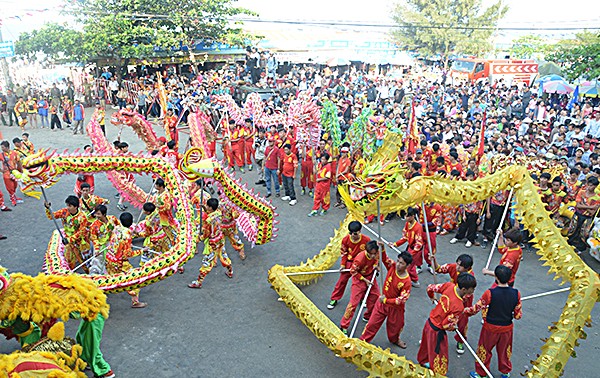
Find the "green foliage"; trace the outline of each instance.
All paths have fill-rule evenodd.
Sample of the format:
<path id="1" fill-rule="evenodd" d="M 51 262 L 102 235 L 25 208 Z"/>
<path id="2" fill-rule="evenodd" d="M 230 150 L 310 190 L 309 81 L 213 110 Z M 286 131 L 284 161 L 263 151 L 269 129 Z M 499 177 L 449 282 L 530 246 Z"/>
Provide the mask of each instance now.
<path id="1" fill-rule="evenodd" d="M 32 57 L 38 52 L 42 52 L 54 59 L 62 54 L 70 59 L 83 61 L 99 57 L 126 60 L 131 58 L 148 57 L 171 54 L 172 50 L 178 50 L 183 46 L 192 46 L 201 41 L 232 43 L 238 45 L 247 37 L 240 28 L 228 22 L 231 16 L 253 13 L 246 9 L 232 6 L 233 0 L 186 0 L 175 2 L 167 2 L 163 0 L 88 0 L 79 2 L 73 2 L 69 10 L 76 18 L 80 25 L 78 29 L 70 29 L 65 26 L 51 24 L 33 32 L 22 35 L 16 43 L 18 54 Z M 73 40 L 77 41 L 77 46 L 73 46 Z M 59 38 L 64 33 L 67 38 Z M 47 31 L 53 31 L 49 36 Z"/>
<path id="2" fill-rule="evenodd" d="M 579 33 L 574 38 L 560 41 L 551 47 L 551 52 L 546 56 L 546 60 L 554 62 L 558 64 L 563 68 L 566 78 L 572 81 L 580 78 L 592 80 L 600 78 L 600 33 L 585 32 Z"/>
<path id="3" fill-rule="evenodd" d="M 539 54 L 543 55 L 547 53 L 550 49 L 549 45 L 544 38 L 536 35 L 527 35 L 516 38 L 512 41 L 512 45 L 510 51 L 511 57 L 517 59 L 529 59 L 534 57 L 534 55 Z"/>
<path id="4" fill-rule="evenodd" d="M 392 16 L 394 20 L 400 27 L 391 33 L 393 39 L 401 49 L 415 50 L 426 56 L 441 54 L 446 64 L 451 53 L 462 53 L 479 55 L 491 49 L 490 39 L 499 19 L 503 17 L 509 8 L 501 5 L 501 0 L 482 10 L 482 0 L 400 0 L 403 2 L 397 4 Z"/>
<path id="5" fill-rule="evenodd" d="M 44 54 L 52 60 L 60 60 L 66 57 L 75 60 L 79 60 L 85 56 L 82 45 L 83 32 L 71 29 L 65 25 L 53 23 L 48 23 L 41 28 L 28 33 L 23 33 L 15 43 L 15 51 L 16 55 L 20 55 L 35 60 L 36 53 L 40 52 Z"/>

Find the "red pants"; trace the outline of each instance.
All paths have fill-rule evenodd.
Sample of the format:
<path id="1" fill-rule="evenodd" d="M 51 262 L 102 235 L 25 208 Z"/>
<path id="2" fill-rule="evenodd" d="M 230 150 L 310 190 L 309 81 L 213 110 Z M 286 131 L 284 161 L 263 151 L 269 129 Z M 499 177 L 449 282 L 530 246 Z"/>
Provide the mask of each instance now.
<path id="1" fill-rule="evenodd" d="M 404 326 L 404 321 L 405 305 L 395 306 L 387 304 L 383 304 L 377 299 L 373 312 L 366 326 L 360 339 L 369 342 L 371 342 L 379 330 L 384 321 L 387 317 L 386 327 L 388 339 L 391 343 L 397 343 Z"/>
<path id="2" fill-rule="evenodd" d="M 216 141 L 211 141 L 213 142 L 209 142 L 208 145 L 209 151 L 206 151 L 208 157 L 214 157 L 216 154 Z"/>
<path id="3" fill-rule="evenodd" d="M 234 167 L 234 159 L 232 151 L 230 147 L 226 144 L 223 145 L 223 150 L 224 158 L 225 158 L 227 162 L 227 166 L 230 168 Z"/>
<path id="4" fill-rule="evenodd" d="M 412 282 L 418 282 L 419 279 L 418 276 L 416 269 L 417 266 L 421 266 L 423 261 L 422 256 L 422 251 L 415 251 L 410 248 L 409 247 L 408 251 L 413 257 L 413 262 L 408 266 L 407 271 L 409 275 Z"/>
<path id="5" fill-rule="evenodd" d="M 0 190 L 0 208 L 4 208 L 5 206 L 4 197 L 2 192 Z"/>
<path id="6" fill-rule="evenodd" d="M 318 210 L 320 207 L 324 210 L 329 210 L 330 206 L 330 186 L 328 181 L 324 181 L 316 184 L 316 189 L 314 195 L 314 202 L 312 210 Z"/>
<path id="7" fill-rule="evenodd" d="M 437 344 L 438 332 L 433 329 L 430 324 L 430 320 L 428 319 L 423 329 L 420 347 L 417 356 L 418 363 L 422 365 L 429 363 L 431 369 L 436 373 L 444 376 L 447 374 L 448 366 L 448 338 L 445 334 L 442 340 L 440 341 L 438 353 L 434 352 Z"/>
<path id="8" fill-rule="evenodd" d="M 244 165 L 244 143 L 242 142 L 237 142 L 232 144 L 232 150 L 233 158 L 235 162 L 235 165 L 239 167 L 243 167 Z"/>
<path id="9" fill-rule="evenodd" d="M 362 281 L 352 278 L 351 296 L 350 301 L 341 320 L 341 327 L 345 329 L 349 328 L 353 317 L 356 310 L 360 305 L 369 285 L 366 281 Z M 379 295 L 380 291 L 376 280 L 373 281 L 373 286 L 369 292 L 366 303 L 366 311 L 364 317 L 368 320 Z M 365 277 L 369 281 L 372 277 Z"/>
<path id="10" fill-rule="evenodd" d="M 330 299 L 338 301 L 342 298 L 346 288 L 348 281 L 351 277 L 350 272 L 342 272 L 335 286 Z M 352 262 L 346 262 L 345 268 L 349 269 L 352 265 Z"/>
<path id="11" fill-rule="evenodd" d="M 315 184 L 315 179 L 313 173 L 313 166 L 312 161 L 302 161 L 301 166 L 301 178 L 300 180 L 302 189 L 308 187 L 310 191 L 314 188 Z"/>
<path id="12" fill-rule="evenodd" d="M 489 326 L 487 322 L 483 326 L 480 335 L 477 351 L 477 355 L 483 362 L 488 370 L 489 368 L 492 356 L 492 349 L 496 348 L 498 355 L 498 370 L 503 374 L 511 373 L 512 368 L 512 364 L 510 360 L 512 353 L 512 346 L 513 334 L 512 327 L 509 331 L 501 333 L 494 333 L 488 329 Z M 486 376 L 486 374 L 479 364 L 475 363 L 475 368 L 477 373 L 482 376 Z"/>
<path id="13" fill-rule="evenodd" d="M 17 198 L 16 195 L 17 185 L 17 181 L 13 179 L 8 176 L 5 175 L 3 176 L 6 189 L 9 194 L 10 199 L 14 207 L 15 204 L 16 206 L 16 202 Z"/>
<path id="14" fill-rule="evenodd" d="M 462 313 L 459 317 L 457 328 L 459 332 L 463 335 L 465 339 L 467 339 L 468 323 L 469 317 Z M 473 297 L 474 296 L 470 295 L 463 298 L 463 303 L 465 308 L 473 306 Z M 462 339 L 456 333 L 454 338 L 456 342 L 461 342 L 462 344 Z"/>
<path id="15" fill-rule="evenodd" d="M 377 215 L 369 215 L 368 214 L 366 223 L 371 223 L 375 220 L 376 216 Z M 381 214 L 379 219 L 380 223 L 383 223 L 385 219 L 385 214 Z"/>
<path id="16" fill-rule="evenodd" d="M 253 140 L 248 140 L 244 142 L 245 148 L 245 152 L 246 164 L 248 165 L 252 165 L 252 156 L 254 155 Z"/>
<path id="17" fill-rule="evenodd" d="M 433 266 L 429 250 L 429 244 L 427 243 L 431 242 L 431 250 L 434 256 L 436 255 L 437 249 L 436 234 L 435 230 L 430 229 L 429 236 L 429 238 L 427 238 L 425 230 L 423 230 L 423 239 L 425 243 L 424 244 L 423 248 L 424 258 L 426 262 L 429 266 Z"/>

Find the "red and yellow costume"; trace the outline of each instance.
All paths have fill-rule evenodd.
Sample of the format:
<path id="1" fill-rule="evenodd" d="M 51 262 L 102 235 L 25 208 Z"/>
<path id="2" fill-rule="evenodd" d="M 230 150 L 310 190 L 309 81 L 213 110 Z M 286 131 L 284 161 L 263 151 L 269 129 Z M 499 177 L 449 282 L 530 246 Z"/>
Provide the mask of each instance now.
<path id="1" fill-rule="evenodd" d="M 445 264 L 437 267 L 436 272 L 442 274 L 448 274 L 450 277 L 452 283 L 456 284 L 459 273 L 457 270 L 457 266 L 456 262 L 451 264 Z M 468 318 L 465 314 L 461 314 L 458 321 L 457 326 L 460 333 L 467 339 L 468 325 Z M 473 303 L 473 295 L 465 295 L 463 298 L 463 303 L 465 307 L 470 307 Z M 462 339 L 456 333 L 455 337 L 455 341 L 462 343 Z M 473 270 L 471 269 L 466 272 L 474 276 Z"/>
<path id="2" fill-rule="evenodd" d="M 428 223 L 427 228 L 425 226 L 425 219 L 422 212 L 420 214 L 420 221 L 422 225 L 423 239 L 425 243 L 423 247 L 423 252 L 425 260 L 429 266 L 433 266 L 430 255 L 429 242 L 431 246 L 431 252 L 435 258 L 437 250 L 437 244 L 436 239 L 437 233 L 437 229 L 441 228 L 442 220 L 442 206 L 438 204 L 432 203 L 425 206 L 425 210 Z M 429 233 L 429 237 L 426 236 L 428 227 Z"/>
<path id="3" fill-rule="evenodd" d="M 513 324 L 512 319 L 522 319 L 522 313 L 521 300 L 520 293 L 516 289 L 509 287 L 497 287 L 486 290 L 474 306 L 465 308 L 464 313 L 466 315 L 471 316 L 484 309 L 487 308 L 487 314 L 480 335 L 477 351 L 478 356 L 489 370 L 493 349 L 496 348 L 498 355 L 498 370 L 503 374 L 507 374 L 511 372 L 512 368 L 511 358 L 512 352 L 513 330 Z M 481 365 L 475 363 L 476 372 L 481 376 L 487 376 Z"/>
<path id="4" fill-rule="evenodd" d="M 340 251 L 341 255 L 341 267 L 344 269 L 351 269 L 354 260 L 358 254 L 365 251 L 365 247 L 370 238 L 367 236 L 361 234 L 360 239 L 356 242 L 352 241 L 351 236 L 347 235 L 342 239 Z M 347 285 L 347 283 L 351 276 L 351 272 L 341 272 L 338 280 L 331 295 L 330 299 L 338 301 L 342 298 Z"/>
<path id="5" fill-rule="evenodd" d="M 428 286 L 427 291 L 429 298 L 434 299 L 434 293 L 441 293 L 438 303 L 432 311 L 423 329 L 420 347 L 417 356 L 418 363 L 422 365 L 429 363 L 430 369 L 436 373 L 442 375 L 446 375 L 448 370 L 448 340 L 446 332 L 455 330 L 460 315 L 464 309 L 463 299 L 458 293 L 458 286 L 451 282 L 441 284 Z"/>
<path id="6" fill-rule="evenodd" d="M 314 154 L 312 149 L 307 149 L 305 154 L 303 155 L 301 163 L 301 177 L 300 182 L 302 188 L 308 188 L 311 192 L 315 186 L 315 182 L 313 160 L 313 156 Z"/>
<path id="7" fill-rule="evenodd" d="M 329 162 L 324 165 L 320 162 L 317 166 L 316 180 L 314 198 L 314 202 L 312 210 L 317 211 L 320 207 L 326 212 L 330 207 L 330 190 L 332 174 L 331 171 L 331 165 Z"/>
<path id="8" fill-rule="evenodd" d="M 207 214 L 202 226 L 202 234 L 201 238 L 205 240 L 204 243 L 208 245 L 208 248 L 205 248 L 202 264 L 199 270 L 199 275 L 197 280 L 200 286 L 206 276 L 216 265 L 216 260 L 219 259 L 222 265 L 226 269 L 228 277 L 232 277 L 233 273 L 231 263 L 225 249 L 225 239 L 222 231 L 221 218 L 221 213 L 218 209 L 211 213 Z"/>
<path id="9" fill-rule="evenodd" d="M 246 257 L 244 250 L 244 245 L 240 238 L 238 234 L 238 230 L 236 221 L 239 216 L 239 212 L 232 206 L 228 204 L 223 203 L 221 206 L 222 211 L 221 222 L 222 230 L 224 238 L 228 239 L 234 250 L 238 252 L 240 257 L 243 261 Z"/>
<path id="10" fill-rule="evenodd" d="M 161 253 L 167 252 L 172 245 L 160 222 L 160 217 L 157 209 L 150 214 L 146 215 L 145 219 L 136 226 L 134 230 L 136 237 L 143 237 L 144 239 L 143 245 L 150 250 Z M 152 259 L 155 255 L 149 251 L 143 251 L 140 263 L 141 265 Z"/>
<path id="11" fill-rule="evenodd" d="M 413 282 L 418 282 L 418 275 L 415 268 L 422 265 L 423 259 L 422 252 L 424 244 L 423 239 L 423 230 L 421 224 L 415 220 L 411 223 L 406 221 L 403 231 L 402 238 L 395 242 L 394 246 L 398 247 L 407 242 L 408 246 L 407 250 L 413 257 L 413 262 L 408 266 L 407 270 Z"/>
<path id="12" fill-rule="evenodd" d="M 132 229 L 123 226 L 119 224 L 114 228 L 109 241 L 106 256 L 106 266 L 108 274 L 116 274 L 126 272 L 134 268 L 129 262 L 128 259 L 140 254 L 135 252 L 134 252 L 132 248 L 134 233 Z M 140 289 L 129 290 L 128 293 L 131 296 L 134 303 L 138 302 L 138 300 Z"/>
<path id="13" fill-rule="evenodd" d="M 352 278 L 351 297 L 341 320 L 341 328 L 346 329 L 349 327 L 356 309 L 365 295 L 369 287 L 369 283 L 372 279 L 379 262 L 379 254 L 376 254 L 373 258 L 369 258 L 365 250 L 358 254 L 354 260 L 350 271 Z M 377 280 L 373 279 L 373 284 L 366 301 L 366 310 L 364 318 L 369 319 L 375 304 L 379 296 L 379 289 Z M 382 253 L 382 260 L 384 261 L 388 258 L 384 250 Z"/>
<path id="14" fill-rule="evenodd" d="M 118 220 L 115 216 L 109 215 L 107 217 L 107 222 L 104 222 L 99 219 L 94 219 L 89 228 L 90 242 L 94 250 L 94 254 L 102 253 L 103 259 L 106 255 L 106 250 L 114 229 L 120 224 Z"/>
<path id="15" fill-rule="evenodd" d="M 404 325 L 405 304 L 410 295 L 411 289 L 411 281 L 410 277 L 406 272 L 401 277 L 396 270 L 396 263 L 388 258 L 383 260 L 388 272 L 384 282 L 383 293 L 383 302 L 377 299 L 373 312 L 366 326 L 360 339 L 368 342 L 372 341 L 386 318 L 387 318 L 386 327 L 388 339 L 392 344 L 398 344 Z"/>
<path id="16" fill-rule="evenodd" d="M 175 144 L 178 145 L 178 138 L 177 125 L 178 121 L 176 116 L 174 115 L 168 116 L 170 115 L 166 115 L 164 118 L 164 122 L 165 128 L 169 133 L 169 140 L 173 140 L 177 143 Z"/>
<path id="17" fill-rule="evenodd" d="M 52 213 L 46 208 L 46 213 L 48 220 L 53 218 L 62 220 L 65 236 L 69 243 L 64 248 L 64 257 L 71 270 L 83 262 L 83 253 L 88 251 L 90 247 L 87 239 L 88 237 L 88 228 L 89 224 L 88 219 L 83 211 L 79 209 L 76 214 L 72 215 L 66 207 Z M 84 265 L 84 271 L 86 268 Z"/>
<path id="18" fill-rule="evenodd" d="M 231 133 L 231 140 L 232 156 L 236 166 L 240 167 L 244 167 L 244 156 L 245 144 L 244 140 L 245 136 L 245 132 L 243 128 L 236 127 Z"/>
<path id="19" fill-rule="evenodd" d="M 95 219 L 93 214 L 95 209 L 98 205 L 104 204 L 108 204 L 109 200 L 103 198 L 92 194 L 88 194 L 90 195 L 86 198 L 80 196 L 81 208 L 85 212 L 89 222 L 92 223 Z"/>
<path id="20" fill-rule="evenodd" d="M 522 251 L 521 247 L 517 245 L 517 246 L 509 248 L 505 246 L 498 246 L 498 250 L 502 255 L 499 265 L 503 265 L 511 269 L 512 273 L 511 277 L 508 283 L 511 288 L 514 284 L 515 278 L 519 267 L 522 256 Z"/>
<path id="21" fill-rule="evenodd" d="M 247 165 L 252 165 L 252 158 L 254 155 L 254 137 L 255 133 L 254 130 L 244 126 L 243 129 L 244 135 L 243 140 L 244 144 L 245 160 Z"/>
<path id="22" fill-rule="evenodd" d="M 175 240 L 176 234 L 176 230 L 178 227 L 178 221 L 174 218 L 172 208 L 172 199 L 170 193 L 166 190 L 162 191 L 164 192 L 158 194 L 156 200 L 156 205 L 157 209 L 160 219 L 160 224 L 165 232 L 170 243 L 173 244 Z"/>
<path id="23" fill-rule="evenodd" d="M 18 186 L 17 182 L 12 173 L 13 170 L 17 170 L 21 171 L 20 160 L 17 155 L 17 154 L 14 150 L 7 153 L 5 152 L 1 152 L 0 158 L 2 161 L 3 181 L 4 179 L 5 186 L 12 204 L 16 206 L 18 200 L 22 200 L 16 196 L 16 191 Z"/>

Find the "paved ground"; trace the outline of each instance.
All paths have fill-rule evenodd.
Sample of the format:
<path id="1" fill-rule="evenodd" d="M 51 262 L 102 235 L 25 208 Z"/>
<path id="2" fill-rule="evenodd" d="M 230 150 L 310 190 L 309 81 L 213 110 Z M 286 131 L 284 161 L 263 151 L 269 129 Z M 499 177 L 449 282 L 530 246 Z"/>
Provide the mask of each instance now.
<path id="1" fill-rule="evenodd" d="M 291 207 L 277 198 L 273 200 L 280 215 L 279 236 L 275 242 L 246 251 L 248 256 L 244 262 L 231 253 L 234 266 L 234 278 L 229 280 L 218 266 L 207 278 L 201 291 L 188 289 L 185 285 L 195 278 L 200 259 L 196 257 L 187 264 L 185 274 L 173 276 L 141 291 L 141 298 L 150 304 L 146 309 L 131 309 L 129 296 L 125 293 L 109 295 L 111 314 L 106 323 L 102 348 L 107 360 L 119 377 L 173 377 L 238 376 L 295 377 L 318 376 L 334 377 L 367 376 L 326 349 L 278 299 L 267 281 L 267 270 L 275 264 L 295 265 L 317 253 L 328 241 L 344 216 L 344 211 L 334 209 L 326 217 L 306 218 L 313 200 L 300 195 L 298 205 Z M 40 271 L 43 256 L 53 224 L 45 218 L 41 201 L 28 198 L 12 212 L 0 214 L 0 232 L 10 238 L 0 242 L 0 263 L 12 272 L 18 271 L 33 275 Z M 516 323 L 513 359 L 515 376 L 526 369 L 537 355 L 550 323 L 558 319 L 567 295 L 563 293 L 526 302 L 524 306 L 524 319 Z M 421 331 L 431 306 L 425 296 L 425 284 L 433 282 L 432 276 L 424 272 L 421 279 L 424 286 L 414 290 L 407 306 L 406 324 L 402 337 L 409 345 L 405 351 L 393 346 L 392 351 L 415 360 Z M 558 288 L 558 281 L 553 281 L 533 252 L 526 251 L 518 276 L 518 287 L 524 296 Z M 599 352 L 598 328 L 587 329 L 588 337 L 576 351 L 578 356 L 566 365 L 565 376 L 596 377 L 594 360 Z M 85 136 L 72 136 L 71 131 L 29 130 L 36 148 L 48 147 L 73 150 L 89 143 Z M 314 285 L 302 288 L 303 292 L 337 323 L 340 319 L 348 298 L 348 292 L 336 309 L 328 311 L 326 305 L 337 277 L 330 274 Z M 489 252 L 477 246 L 467 250 L 463 245 L 449 245 L 449 235 L 438 238 L 439 262 L 453 262 L 460 253 L 469 252 L 475 257 L 476 272 L 480 272 Z M 72 191 L 76 177 L 65 176 L 48 191 L 54 207 L 58 208 Z M 451 350 L 449 377 L 465 377 L 473 368 L 473 358 L 467 354 L 460 357 Z M 117 215 L 115 191 L 103 174 L 96 178 L 97 194 L 111 199 L 109 212 Z M 383 236 L 390 240 L 399 237 L 402 225 L 401 220 L 394 220 L 383 227 Z M 129 130 L 124 130 L 122 139 L 130 143 L 132 152 L 144 147 Z M 469 339 L 475 345 L 481 325 L 478 317 L 470 322 Z M 477 297 L 492 283 L 491 278 L 478 274 L 479 282 Z M 0 353 L 9 353 L 17 348 L 16 342 L 0 340 Z M 19 129 L 0 126 L 5 140 L 20 135 Z M 390 348 L 382 329 L 373 342 L 385 348 Z M 256 172 L 249 172 L 241 176 L 253 185 L 256 180 Z M 67 324 L 67 333 L 73 337 L 78 323 L 72 321 Z M 107 125 L 109 139 L 116 137 L 117 128 Z M 596 308 L 591 316 L 595 326 L 600 319 L 600 313 Z M 139 180 L 141 187 L 150 188 L 150 182 L 145 176 Z M 584 256 L 585 260 L 598 271 L 600 264 Z M 498 373 L 493 359 L 492 373 Z"/>

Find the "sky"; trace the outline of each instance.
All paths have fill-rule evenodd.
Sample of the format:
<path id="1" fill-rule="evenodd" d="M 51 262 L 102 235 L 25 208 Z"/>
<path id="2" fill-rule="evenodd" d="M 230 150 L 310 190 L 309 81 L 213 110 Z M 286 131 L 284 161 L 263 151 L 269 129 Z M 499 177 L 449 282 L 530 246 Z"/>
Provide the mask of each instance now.
<path id="1" fill-rule="evenodd" d="M 370 0 L 365 2 L 342 0 L 307 0 L 297 1 L 275 0 L 238 0 L 237 5 L 245 7 L 258 13 L 262 19 L 273 20 L 313 20 L 326 21 L 333 20 L 354 21 L 391 24 L 390 14 L 395 0 Z M 593 26 L 600 27 L 600 1 L 588 0 L 568 0 L 568 2 L 555 0 L 503 0 L 509 7 L 508 15 L 500 22 L 500 27 L 553 27 L 557 25 L 564 26 Z M 24 1 L 0 0 L 3 36 L 5 40 L 15 40 L 20 33 L 37 28 L 47 22 L 61 20 L 59 5 L 64 4 L 64 0 L 30 0 Z M 568 36 L 568 32 L 542 31 L 536 33 L 557 38 Z M 250 28 L 264 29 L 267 24 L 246 24 Z M 291 26 L 279 24 L 271 27 L 287 28 Z M 484 0 L 484 6 L 491 4 L 493 0 Z M 9 19 L 18 15 L 20 19 Z"/>

